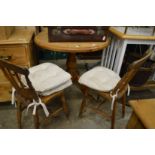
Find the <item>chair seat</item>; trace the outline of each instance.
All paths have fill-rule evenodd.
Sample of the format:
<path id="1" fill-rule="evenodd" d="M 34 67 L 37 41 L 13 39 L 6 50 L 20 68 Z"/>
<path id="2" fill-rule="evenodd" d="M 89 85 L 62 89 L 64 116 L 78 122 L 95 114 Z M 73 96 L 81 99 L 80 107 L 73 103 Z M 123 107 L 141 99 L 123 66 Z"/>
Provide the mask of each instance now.
<path id="1" fill-rule="evenodd" d="M 52 63 L 45 63 L 29 68 L 29 78 L 32 84 L 36 91 L 38 91 L 41 95 L 45 96 L 55 92 L 60 91 L 68 87 L 72 84 L 71 77 L 71 75 L 56 65 Z M 22 76 L 21 79 L 24 84 L 27 85 L 24 76 Z"/>
<path id="2" fill-rule="evenodd" d="M 51 100 L 52 99 L 58 96 L 60 96 L 60 94 L 64 91 L 60 91 L 58 92 L 52 93 L 51 95 L 43 96 L 39 96 L 44 104 L 48 104 Z"/>
<path id="3" fill-rule="evenodd" d="M 102 66 L 97 66 L 99 67 L 96 67 L 86 72 L 80 77 L 79 82 L 79 83 L 84 85 L 90 88 L 100 91 L 107 92 L 113 89 L 117 84 L 120 80 L 121 79 L 120 76 L 113 71 L 109 69 Z"/>
<path id="4" fill-rule="evenodd" d="M 41 92 L 39 92 L 40 95 L 45 96 L 49 95 L 56 92 L 63 90 L 68 87 L 72 85 L 72 82 L 70 78 L 69 80 L 64 83 L 61 84 L 54 88 L 52 88 L 48 90 Z"/>

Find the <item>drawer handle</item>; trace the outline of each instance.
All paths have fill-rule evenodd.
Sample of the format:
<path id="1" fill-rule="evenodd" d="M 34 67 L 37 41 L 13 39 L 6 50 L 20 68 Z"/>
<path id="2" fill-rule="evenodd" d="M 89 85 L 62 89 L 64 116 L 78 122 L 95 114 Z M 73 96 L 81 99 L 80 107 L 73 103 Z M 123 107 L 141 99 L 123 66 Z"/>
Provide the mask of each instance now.
<path id="1" fill-rule="evenodd" d="M 3 60 L 9 60 L 7 61 L 11 60 L 12 57 L 10 56 L 0 56 L 0 59 Z"/>

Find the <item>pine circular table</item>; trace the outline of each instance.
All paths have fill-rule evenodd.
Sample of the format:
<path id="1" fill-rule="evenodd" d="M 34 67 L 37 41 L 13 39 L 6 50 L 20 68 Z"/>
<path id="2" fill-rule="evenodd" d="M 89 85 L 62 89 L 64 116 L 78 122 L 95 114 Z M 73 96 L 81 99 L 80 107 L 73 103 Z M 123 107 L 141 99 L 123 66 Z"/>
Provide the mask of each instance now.
<path id="1" fill-rule="evenodd" d="M 36 45 L 42 48 L 53 51 L 58 52 L 64 52 L 68 53 L 68 55 L 66 63 L 67 70 L 72 76 L 72 80 L 73 82 L 77 82 L 79 75 L 77 70 L 76 59 L 76 53 L 80 53 L 93 52 L 100 50 L 102 50 L 108 46 L 109 45 L 109 41 L 108 38 L 106 42 L 49 42 L 48 39 L 48 32 L 49 31 L 45 30 L 36 35 L 34 40 Z"/>

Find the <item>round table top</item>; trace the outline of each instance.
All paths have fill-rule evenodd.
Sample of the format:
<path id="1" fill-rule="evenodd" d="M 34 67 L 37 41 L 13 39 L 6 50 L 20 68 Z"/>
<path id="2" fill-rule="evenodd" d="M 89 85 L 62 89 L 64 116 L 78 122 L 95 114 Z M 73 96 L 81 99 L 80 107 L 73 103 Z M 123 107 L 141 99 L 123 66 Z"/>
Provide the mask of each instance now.
<path id="1" fill-rule="evenodd" d="M 37 35 L 36 35 L 34 40 L 37 46 L 38 45 L 40 47 L 45 49 L 54 51 L 59 52 L 77 53 L 92 52 L 104 49 L 105 48 L 109 45 L 109 40 L 108 38 L 106 42 L 49 42 L 48 39 L 48 34 L 47 30 L 45 30 L 41 32 Z"/>

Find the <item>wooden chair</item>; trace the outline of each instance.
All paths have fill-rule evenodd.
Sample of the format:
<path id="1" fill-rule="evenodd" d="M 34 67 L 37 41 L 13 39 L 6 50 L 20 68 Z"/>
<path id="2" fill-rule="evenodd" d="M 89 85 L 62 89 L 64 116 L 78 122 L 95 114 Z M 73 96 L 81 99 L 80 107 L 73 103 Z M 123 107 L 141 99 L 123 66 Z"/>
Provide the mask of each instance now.
<path id="1" fill-rule="evenodd" d="M 87 96 L 88 98 L 89 96 L 89 89 L 91 89 L 96 90 L 97 94 L 102 97 L 113 103 L 112 107 L 111 114 L 109 114 L 106 112 L 98 108 L 91 107 L 94 111 L 104 116 L 105 116 L 111 120 L 111 128 L 114 128 L 115 122 L 115 117 L 117 104 L 118 100 L 121 100 L 122 104 L 122 117 L 124 117 L 125 113 L 126 97 L 126 93 L 128 89 L 128 85 L 131 80 L 132 80 L 136 73 L 143 64 L 150 56 L 152 52 L 153 51 L 149 50 L 145 52 L 144 56 L 140 59 L 136 61 L 135 61 L 129 66 L 128 70 L 124 76 L 118 80 L 113 88 L 111 88 L 111 90 L 106 91 L 98 90 L 94 88 L 93 89 L 91 85 L 90 87 L 91 82 L 92 82 L 93 85 L 93 80 L 95 80 L 91 77 L 90 79 L 87 75 L 86 76 L 87 72 L 82 75 L 79 80 L 79 82 L 83 87 L 83 94 L 84 96 L 81 105 L 79 115 L 79 117 L 81 117 L 83 112 L 86 105 Z M 109 72 L 113 72 L 113 73 L 115 76 L 112 80 L 116 80 L 114 78 L 118 78 L 118 75 L 109 69 L 106 69 L 107 70 L 109 70 Z M 97 68 L 91 69 L 93 70 L 88 71 L 90 75 L 90 73 Z M 98 77 L 99 79 L 99 81 L 105 78 L 103 77 Z M 101 69 L 106 70 L 105 69 L 104 67 L 100 66 Z M 102 85 L 102 83 L 98 82 L 98 84 Z M 88 85 L 87 81 L 89 81 L 90 82 Z M 94 78 L 96 78 L 95 75 Z M 106 74 L 105 76 L 107 76 Z"/>
<path id="2" fill-rule="evenodd" d="M 152 99 L 148 99 L 134 100 L 130 100 L 129 103 L 132 108 L 133 112 L 132 110 L 132 115 L 131 115 L 126 127 L 128 129 L 155 129 L 155 100 L 153 97 Z"/>
<path id="3" fill-rule="evenodd" d="M 63 110 L 66 116 L 68 117 L 69 113 L 68 108 L 66 103 L 64 94 L 63 90 L 59 91 L 47 96 L 42 96 L 38 95 L 38 92 L 36 92 L 31 83 L 28 76 L 29 74 L 29 70 L 25 68 L 22 68 L 13 64 L 7 62 L 2 60 L 0 60 L 0 66 L 7 79 L 11 82 L 12 85 L 15 89 L 15 95 L 17 107 L 17 117 L 18 127 L 21 128 L 22 128 L 21 119 L 22 121 L 22 113 L 25 108 L 34 100 L 38 103 L 40 98 L 43 104 L 44 103 L 46 105 L 52 101 L 55 97 L 60 97 L 61 103 L 62 101 L 62 106 L 55 111 L 49 114 L 51 115 L 48 116 L 56 116 L 59 112 Z M 35 128 L 39 128 L 39 122 L 38 107 L 36 110 L 36 114 L 32 117 L 34 117 L 34 122 Z M 25 77 L 27 84 L 27 86 L 25 86 L 21 80 L 21 75 Z"/>

